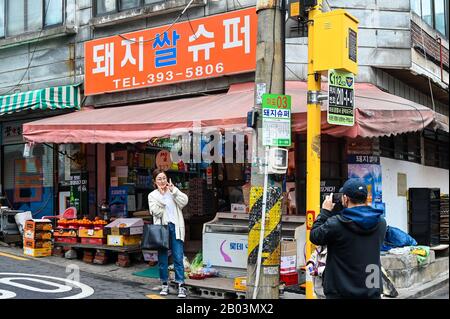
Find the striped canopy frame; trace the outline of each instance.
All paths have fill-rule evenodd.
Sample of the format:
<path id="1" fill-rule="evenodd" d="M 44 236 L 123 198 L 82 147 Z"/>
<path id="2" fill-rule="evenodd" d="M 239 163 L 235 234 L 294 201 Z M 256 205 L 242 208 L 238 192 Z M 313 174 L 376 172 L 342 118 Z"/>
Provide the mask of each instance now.
<path id="1" fill-rule="evenodd" d="M 54 87 L 30 91 L 18 93 L 10 95 L 0 96 L 0 116 L 26 110 L 35 110 L 39 109 L 43 110 L 68 109 L 73 108 L 80 109 L 80 92 L 79 85 L 70 85 L 66 86 Z"/>

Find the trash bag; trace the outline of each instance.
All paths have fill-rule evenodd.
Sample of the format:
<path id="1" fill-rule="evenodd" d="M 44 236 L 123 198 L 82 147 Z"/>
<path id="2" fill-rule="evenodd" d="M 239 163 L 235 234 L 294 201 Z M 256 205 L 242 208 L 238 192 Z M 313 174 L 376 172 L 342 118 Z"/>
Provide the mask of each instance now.
<path id="1" fill-rule="evenodd" d="M 389 226 L 387 226 L 386 233 L 382 248 L 380 249 L 383 251 L 387 251 L 393 248 L 409 246 L 416 246 L 417 244 L 416 240 L 410 236 L 410 235 L 395 227 Z"/>

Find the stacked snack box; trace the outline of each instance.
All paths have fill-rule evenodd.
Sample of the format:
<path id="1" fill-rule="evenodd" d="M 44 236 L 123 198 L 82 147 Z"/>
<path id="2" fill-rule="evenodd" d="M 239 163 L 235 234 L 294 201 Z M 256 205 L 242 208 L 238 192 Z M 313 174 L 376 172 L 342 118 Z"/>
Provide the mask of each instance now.
<path id="1" fill-rule="evenodd" d="M 35 257 L 42 257 L 51 256 L 52 250 L 52 224 L 50 220 L 46 219 L 32 219 L 25 222 L 23 241 L 24 255 Z"/>

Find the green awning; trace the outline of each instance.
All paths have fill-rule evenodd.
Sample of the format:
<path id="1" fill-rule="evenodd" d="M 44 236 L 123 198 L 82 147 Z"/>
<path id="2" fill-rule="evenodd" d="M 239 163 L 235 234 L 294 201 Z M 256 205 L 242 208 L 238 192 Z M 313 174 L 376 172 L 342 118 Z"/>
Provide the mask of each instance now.
<path id="1" fill-rule="evenodd" d="M 80 85 L 70 85 L 66 86 L 54 87 L 30 91 L 18 93 L 10 95 L 0 96 L 0 116 L 26 110 L 35 110 L 39 109 L 44 110 L 66 109 L 73 108 L 80 109 L 80 104 L 81 100 L 80 95 Z"/>

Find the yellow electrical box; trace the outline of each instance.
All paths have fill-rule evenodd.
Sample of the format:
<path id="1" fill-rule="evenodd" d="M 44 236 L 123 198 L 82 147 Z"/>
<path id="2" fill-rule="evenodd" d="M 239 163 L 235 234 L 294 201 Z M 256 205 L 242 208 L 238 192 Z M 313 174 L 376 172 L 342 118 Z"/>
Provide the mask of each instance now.
<path id="1" fill-rule="evenodd" d="M 314 19 L 313 46 L 314 72 L 328 71 L 330 69 L 339 69 L 356 74 L 358 69 L 357 54 L 357 47 L 358 25 L 359 21 L 344 10 L 340 9 L 318 14 Z"/>

